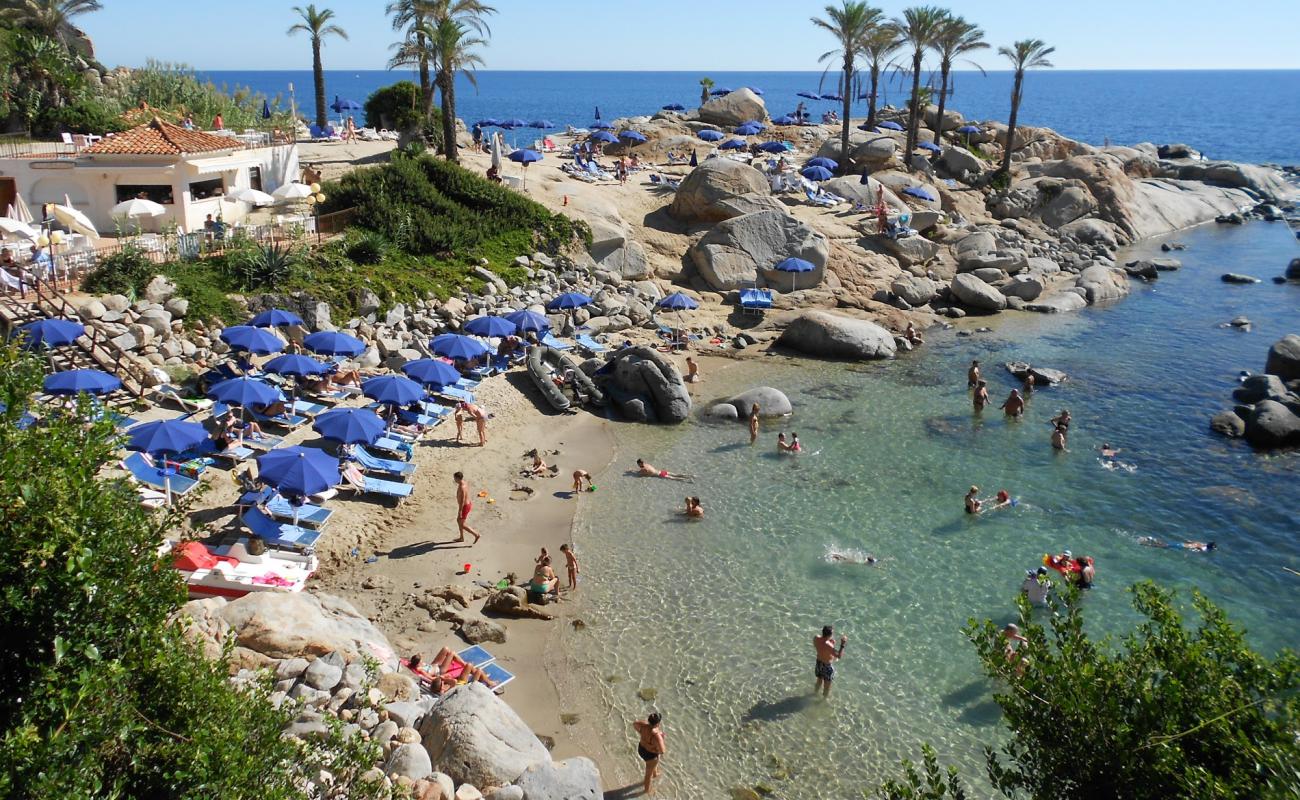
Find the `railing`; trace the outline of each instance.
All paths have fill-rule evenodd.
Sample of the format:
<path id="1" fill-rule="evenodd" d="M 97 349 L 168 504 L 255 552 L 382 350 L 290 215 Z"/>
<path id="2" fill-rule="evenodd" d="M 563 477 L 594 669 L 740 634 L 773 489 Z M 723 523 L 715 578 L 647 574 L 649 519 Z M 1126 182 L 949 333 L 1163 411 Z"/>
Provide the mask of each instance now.
<path id="1" fill-rule="evenodd" d="M 72 156 L 75 150 L 74 146 L 59 142 L 34 140 L 27 133 L 12 133 L 8 134 L 0 134 L 0 158 L 25 158 L 45 156 L 49 157 Z"/>

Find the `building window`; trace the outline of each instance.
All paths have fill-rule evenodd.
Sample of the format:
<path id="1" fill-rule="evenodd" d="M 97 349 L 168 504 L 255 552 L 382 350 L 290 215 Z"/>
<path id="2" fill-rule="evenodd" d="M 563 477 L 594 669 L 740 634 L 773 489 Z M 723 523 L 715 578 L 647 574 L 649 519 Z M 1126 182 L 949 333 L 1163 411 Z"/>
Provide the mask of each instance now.
<path id="1" fill-rule="evenodd" d="M 260 166 L 253 166 L 249 168 L 249 187 L 258 191 L 262 191 L 262 180 L 260 172 Z"/>
<path id="2" fill-rule="evenodd" d="M 224 193 L 224 184 L 221 178 L 216 179 L 193 182 L 189 184 L 189 190 L 192 200 L 196 201 L 219 196 Z"/>
<path id="3" fill-rule="evenodd" d="M 170 205 L 174 203 L 172 186 L 168 185 L 116 185 L 116 202 L 120 203 L 133 198 L 144 199 L 164 205 Z"/>

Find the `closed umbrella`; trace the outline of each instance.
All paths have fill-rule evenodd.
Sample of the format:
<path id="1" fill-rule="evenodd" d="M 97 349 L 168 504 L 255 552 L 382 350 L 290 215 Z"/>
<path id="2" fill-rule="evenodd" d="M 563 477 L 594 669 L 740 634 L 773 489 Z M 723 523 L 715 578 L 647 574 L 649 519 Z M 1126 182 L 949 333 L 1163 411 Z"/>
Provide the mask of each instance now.
<path id="1" fill-rule="evenodd" d="M 504 149 L 504 143 L 502 138 L 499 134 L 494 133 L 492 139 L 492 152 L 491 159 L 492 167 L 499 176 L 502 167 L 502 153 Z"/>
<path id="2" fill-rule="evenodd" d="M 248 203 L 254 206 L 266 206 L 274 204 L 277 198 L 270 194 L 254 189 L 245 187 L 236 190 L 224 196 L 228 199 Z"/>
<path id="3" fill-rule="evenodd" d="M 405 406 L 423 398 L 425 394 L 424 388 L 418 383 L 405 377 L 392 375 L 385 375 L 367 379 L 362 384 L 362 391 L 364 395 L 376 401 L 384 404 Z"/>
<path id="4" fill-rule="evenodd" d="M 85 328 L 80 322 L 58 318 L 48 318 L 21 325 L 18 329 L 17 335 L 25 349 L 52 348 L 70 344 L 85 333 Z"/>
<path id="5" fill-rule="evenodd" d="M 783 115 L 774 119 L 773 120 L 773 125 L 793 125 L 798 123 L 798 120 L 794 117 L 790 115 Z"/>
<path id="6" fill-rule="evenodd" d="M 605 143 L 614 143 L 619 141 L 619 137 L 605 130 L 599 130 L 592 134 L 589 138 L 594 141 Z"/>
<path id="7" fill-rule="evenodd" d="M 207 432 L 201 424 L 176 419 L 169 419 L 136 425 L 128 430 L 128 440 L 125 446 L 130 450 L 143 452 L 155 458 L 173 456 L 183 453 L 197 446 L 207 438 Z M 170 478 L 175 469 L 165 464 L 160 471 L 163 477 L 166 503 L 171 505 Z"/>
<path id="8" fill-rule="evenodd" d="M 347 334 L 331 331 L 321 331 L 304 337 L 304 347 L 319 355 L 355 357 L 365 352 L 367 346 L 360 340 Z"/>
<path id="9" fill-rule="evenodd" d="M 68 205 L 52 204 L 51 209 L 56 220 L 74 232 L 80 233 L 92 239 L 99 239 L 99 234 L 94 225 L 84 213 Z"/>
<path id="10" fill-rule="evenodd" d="M 893 121 L 884 121 L 886 122 L 879 123 L 877 127 L 884 129 L 896 131 L 902 131 L 906 129 L 900 124 Z"/>
<path id="11" fill-rule="evenodd" d="M 274 190 L 271 194 L 274 200 L 285 202 L 300 200 L 304 200 L 314 194 L 309 185 L 295 182 L 291 182 L 283 185 Z"/>
<path id="12" fill-rule="evenodd" d="M 523 309 L 507 315 L 506 319 L 515 325 L 518 333 L 539 332 L 549 330 L 550 326 L 549 322 L 544 315 L 529 310 Z"/>
<path id="13" fill-rule="evenodd" d="M 125 219 L 137 219 L 162 216 L 168 210 L 162 205 L 144 198 L 132 198 L 112 206 L 110 213 L 114 218 Z"/>
<path id="14" fill-rule="evenodd" d="M 719 150 L 736 150 L 745 149 L 748 145 L 743 140 L 737 139 L 731 139 L 719 145 Z"/>
<path id="15" fill-rule="evenodd" d="M 431 348 L 436 354 L 457 360 L 466 360 L 475 358 L 486 353 L 487 349 L 483 343 L 470 337 L 457 334 L 444 334 L 434 338 L 431 343 Z"/>
<path id="16" fill-rule="evenodd" d="M 12 239 L 23 238 L 34 241 L 40 236 L 39 231 L 28 224 L 12 217 L 0 217 L 0 238 L 10 238 Z"/>
<path id="17" fill-rule="evenodd" d="M 833 173 L 824 167 L 816 166 L 804 168 L 801 173 L 804 177 L 814 181 L 824 181 L 833 178 Z"/>
<path id="18" fill-rule="evenodd" d="M 935 153 L 941 153 L 942 149 L 940 146 L 932 142 L 919 142 L 917 147 Z"/>
<path id="19" fill-rule="evenodd" d="M 321 493 L 338 485 L 340 481 L 340 460 L 319 449 L 295 446 L 272 450 L 257 457 L 258 477 L 262 482 L 274 487 L 282 494 L 292 497 L 303 497 Z"/>
<path id="20" fill-rule="evenodd" d="M 810 167 L 822 167 L 831 170 L 838 169 L 838 163 L 831 159 L 824 157 L 815 157 L 807 162 L 805 166 Z"/>
<path id="21" fill-rule="evenodd" d="M 570 310 L 582 307 L 591 304 L 593 301 L 591 297 L 578 292 L 566 292 L 554 298 L 551 302 L 547 304 L 547 309 L 552 311 L 559 310 Z"/>
<path id="22" fill-rule="evenodd" d="M 597 105 L 594 109 L 594 119 L 598 121 L 601 120 L 601 115 L 600 110 Z"/>
<path id="23" fill-rule="evenodd" d="M 639 132 L 634 130 L 625 130 L 619 134 L 619 139 L 635 144 L 643 143 L 647 141 L 647 137 Z"/>
<path id="24" fill-rule="evenodd" d="M 256 327 L 275 327 L 297 325 L 303 325 L 302 319 L 292 312 L 276 308 L 271 308 L 258 314 L 249 321 L 246 325 Z"/>
<path id="25" fill-rule="evenodd" d="M 272 112 L 268 100 L 264 99 L 261 115 L 263 120 L 269 120 L 272 116 Z"/>
<path id="26" fill-rule="evenodd" d="M 534 150 L 524 149 L 513 151 L 509 156 L 510 160 L 520 163 L 523 167 L 523 185 L 526 189 L 526 181 L 527 167 L 530 163 L 534 163 L 543 160 L 543 155 Z"/>
<path id="27" fill-rule="evenodd" d="M 228 344 L 232 349 L 245 351 L 256 354 L 263 355 L 280 352 L 284 349 L 285 342 L 277 336 L 262 328 L 249 325 L 227 327 L 220 332 L 220 339 Z"/>
<path id="28" fill-rule="evenodd" d="M 698 166 L 698 160 L 697 153 L 693 150 L 692 150 L 689 162 L 689 166 L 693 168 Z"/>
<path id="29" fill-rule="evenodd" d="M 707 142 L 714 142 L 722 140 L 725 136 L 722 132 L 711 129 L 703 129 L 697 134 L 699 138 Z"/>
<path id="30" fill-rule="evenodd" d="M 342 408 L 323 412 L 315 418 L 312 428 L 326 440 L 346 445 L 355 444 L 372 444 L 382 435 L 386 427 L 384 422 L 373 410 L 358 408 Z"/>
<path id="31" fill-rule="evenodd" d="M 7 214 L 11 218 L 30 225 L 35 221 L 31 212 L 21 194 L 15 194 L 14 199 Z"/>
<path id="32" fill-rule="evenodd" d="M 792 274 L 792 292 L 795 291 L 795 276 L 800 273 L 810 272 L 815 270 L 815 266 L 811 263 L 803 259 L 795 257 L 791 257 L 783 260 L 774 266 L 774 270 L 788 272 Z"/>
<path id="33" fill-rule="evenodd" d="M 468 321 L 464 327 L 465 331 L 474 335 L 488 337 L 502 337 L 513 335 L 516 331 L 516 325 L 503 317 L 491 316 L 482 316 Z"/>
<path id="34" fill-rule="evenodd" d="M 460 373 L 453 367 L 444 361 L 437 359 L 419 359 L 405 363 L 402 367 L 402 371 L 410 378 L 417 381 L 426 386 L 432 386 L 443 387 L 456 384 L 460 379 Z"/>
<path id="35" fill-rule="evenodd" d="M 95 369 L 76 369 L 49 375 L 43 380 L 43 388 L 46 393 L 57 395 L 73 395 L 84 393 L 99 395 L 111 393 L 121 387 L 121 382 L 117 377 Z"/>

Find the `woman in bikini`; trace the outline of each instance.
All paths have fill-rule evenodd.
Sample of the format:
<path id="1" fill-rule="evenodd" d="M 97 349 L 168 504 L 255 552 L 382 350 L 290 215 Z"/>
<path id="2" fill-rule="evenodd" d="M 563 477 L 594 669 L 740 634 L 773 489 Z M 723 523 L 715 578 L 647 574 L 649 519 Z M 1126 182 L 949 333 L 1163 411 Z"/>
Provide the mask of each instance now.
<path id="1" fill-rule="evenodd" d="M 651 791 L 652 782 L 658 775 L 659 766 L 661 757 L 666 753 L 666 746 L 664 733 L 661 727 L 662 717 L 656 712 L 649 715 L 645 721 L 638 720 L 633 723 L 633 727 L 637 731 L 639 739 L 637 750 L 638 754 L 645 764 L 645 770 L 643 786 L 643 792 L 648 795 Z"/>

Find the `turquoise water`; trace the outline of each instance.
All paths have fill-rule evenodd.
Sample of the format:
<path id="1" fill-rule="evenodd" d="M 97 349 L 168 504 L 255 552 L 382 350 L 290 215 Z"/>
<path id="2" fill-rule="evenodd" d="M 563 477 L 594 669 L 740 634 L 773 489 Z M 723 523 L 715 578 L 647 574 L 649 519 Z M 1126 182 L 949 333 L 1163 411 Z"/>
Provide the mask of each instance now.
<path id="1" fill-rule="evenodd" d="M 1263 651 L 1299 645 L 1294 620 L 1300 580 L 1280 567 L 1300 568 L 1300 485 L 1296 454 L 1262 455 L 1208 432 L 1208 417 L 1226 406 L 1239 368 L 1260 369 L 1270 343 L 1300 325 L 1300 286 L 1221 284 L 1217 276 L 1228 269 L 1271 279 L 1298 253 L 1286 228 L 1256 223 L 1243 229 L 1210 227 L 1183 234 L 1185 267 L 1116 305 L 1072 315 L 1007 317 L 993 333 L 966 338 L 935 332 L 925 352 L 887 364 L 845 365 L 766 359 L 702 384 L 705 397 L 764 383 L 785 389 L 796 406 L 794 418 L 764 426 L 759 446 L 749 447 L 743 426 L 693 422 L 677 428 L 621 427 L 618 460 L 580 515 L 576 538 L 584 562 L 587 630 L 565 634 L 611 707 L 609 741 L 622 742 L 629 720 L 653 707 L 664 712 L 671 756 L 665 761 L 666 797 L 718 798 L 733 787 L 767 783 L 782 797 L 858 797 L 928 741 L 978 785 L 982 775 L 982 747 L 1004 736 L 990 690 L 960 629 L 970 616 L 1009 622 L 1024 569 L 1037 566 L 1043 553 L 1065 549 L 1097 559 L 1098 584 L 1084 602 L 1096 633 L 1125 630 L 1136 619 L 1125 588 L 1146 577 L 1185 592 L 1196 586 L 1225 607 Z M 1069 383 L 1034 395 L 1024 421 L 1007 423 L 999 413 L 971 414 L 964 369 L 973 357 L 982 360 L 997 404 L 1014 384 L 1000 365 L 1015 358 L 1067 371 Z M 813 698 L 811 637 L 825 623 L 851 637 L 829 704 Z M 1023 502 L 1015 509 L 973 518 L 962 513 L 962 494 L 974 482 L 986 497 L 1004 487 Z M 1221 550 L 1208 556 L 1138 546 L 1140 535 L 1216 540 Z M 623 474 L 638 455 L 663 468 L 699 475 L 690 485 Z M 1052 451 L 1047 420 L 1064 406 L 1074 414 L 1069 453 Z M 827 563 L 829 547 L 869 552 L 883 559 L 877 567 Z M 1103 469 L 1094 449 L 1104 441 L 1121 448 L 1133 471 Z M 778 458 L 773 443 L 778 430 L 798 431 L 807 453 Z M 685 494 L 700 495 L 708 518 L 688 523 L 678 512 Z M 1217 327 L 1240 313 L 1256 321 L 1250 334 Z M 646 687 L 658 693 L 651 704 L 636 695 Z"/>

